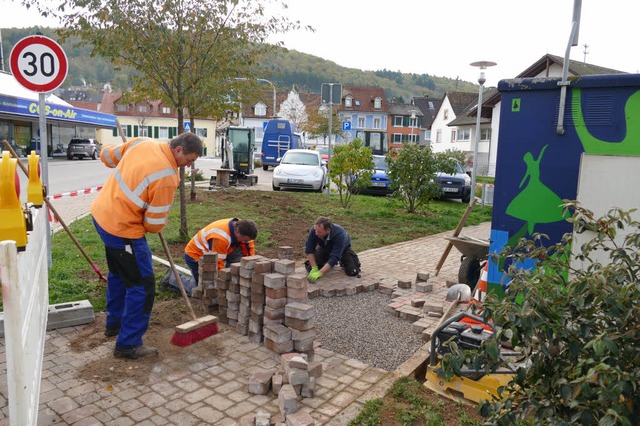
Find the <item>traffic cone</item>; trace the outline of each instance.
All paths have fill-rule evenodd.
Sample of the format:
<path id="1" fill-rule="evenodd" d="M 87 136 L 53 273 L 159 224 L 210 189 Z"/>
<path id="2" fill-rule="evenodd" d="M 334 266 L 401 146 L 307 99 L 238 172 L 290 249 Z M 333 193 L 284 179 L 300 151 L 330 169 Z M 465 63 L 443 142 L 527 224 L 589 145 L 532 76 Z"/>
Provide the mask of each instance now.
<path id="1" fill-rule="evenodd" d="M 486 294 L 487 289 L 488 269 L 489 262 L 487 261 L 481 272 L 474 294 L 473 298 L 481 303 L 484 299 Z"/>

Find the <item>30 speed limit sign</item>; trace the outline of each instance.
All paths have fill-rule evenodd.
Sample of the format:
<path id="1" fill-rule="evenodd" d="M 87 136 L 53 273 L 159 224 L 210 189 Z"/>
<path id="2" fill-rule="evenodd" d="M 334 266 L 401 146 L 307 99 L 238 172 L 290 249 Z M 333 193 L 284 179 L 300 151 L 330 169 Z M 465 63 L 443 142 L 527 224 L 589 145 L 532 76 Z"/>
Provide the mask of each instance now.
<path id="1" fill-rule="evenodd" d="M 49 92 L 54 90 L 60 86 L 64 81 L 67 75 L 68 69 L 68 63 L 66 55 L 60 45 L 52 39 L 42 36 L 36 35 L 26 37 L 20 40 L 14 47 L 11 52 L 10 59 L 10 66 L 12 73 L 16 79 L 23 87 L 36 92 Z"/>

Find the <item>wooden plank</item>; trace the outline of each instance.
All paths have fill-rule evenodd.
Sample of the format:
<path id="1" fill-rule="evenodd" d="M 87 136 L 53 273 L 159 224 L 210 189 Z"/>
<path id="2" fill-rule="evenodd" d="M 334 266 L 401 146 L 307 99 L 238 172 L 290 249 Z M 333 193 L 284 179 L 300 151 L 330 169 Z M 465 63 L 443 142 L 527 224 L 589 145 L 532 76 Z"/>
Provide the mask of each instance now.
<path id="1" fill-rule="evenodd" d="M 468 206 L 460 220 L 453 234 L 454 237 L 458 237 L 466 221 L 477 201 L 477 197 L 474 197 L 472 202 Z M 435 276 L 437 276 L 453 246 L 453 242 L 449 241 L 437 265 L 436 264 Z"/>

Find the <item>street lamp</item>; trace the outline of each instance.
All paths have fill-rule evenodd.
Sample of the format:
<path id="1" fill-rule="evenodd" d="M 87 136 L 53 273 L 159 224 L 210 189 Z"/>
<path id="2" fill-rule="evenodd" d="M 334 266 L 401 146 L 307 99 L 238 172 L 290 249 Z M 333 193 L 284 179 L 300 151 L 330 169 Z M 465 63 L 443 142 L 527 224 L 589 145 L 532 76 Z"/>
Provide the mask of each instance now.
<path id="1" fill-rule="evenodd" d="M 266 79 L 260 78 L 255 78 L 255 80 L 268 83 L 272 86 L 273 92 L 273 114 L 272 114 L 275 118 L 276 114 L 276 89 L 274 83 Z M 236 77 L 235 80 L 241 81 L 245 81 L 249 80 L 248 78 L 242 77 Z"/>
<path id="2" fill-rule="evenodd" d="M 416 117 L 416 112 L 415 110 L 411 110 L 411 119 L 410 123 L 411 129 L 411 141 L 412 143 L 415 141 L 414 136 L 415 121 Z"/>
<path id="3" fill-rule="evenodd" d="M 480 129 L 482 108 L 483 96 L 483 86 L 486 81 L 484 70 L 489 67 L 497 65 L 495 62 L 485 61 L 480 61 L 469 64 L 472 66 L 480 68 L 480 74 L 478 79 L 479 87 L 479 91 L 477 109 L 476 131 L 474 148 L 473 163 L 471 181 L 471 191 L 469 203 L 472 204 L 475 198 L 475 189 L 476 183 L 478 148 L 480 140 Z"/>

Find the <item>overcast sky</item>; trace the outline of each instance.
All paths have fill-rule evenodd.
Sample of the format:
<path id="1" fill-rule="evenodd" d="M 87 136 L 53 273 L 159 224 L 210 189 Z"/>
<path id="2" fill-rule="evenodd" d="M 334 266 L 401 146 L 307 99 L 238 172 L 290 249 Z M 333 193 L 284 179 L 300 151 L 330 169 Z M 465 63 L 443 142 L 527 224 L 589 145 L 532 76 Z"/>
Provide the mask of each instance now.
<path id="1" fill-rule="evenodd" d="M 496 85 L 500 79 L 512 78 L 547 53 L 564 57 L 571 28 L 574 0 L 438 0 L 397 0 L 390 2 L 366 0 L 285 0 L 289 6 L 286 15 L 316 29 L 314 33 L 300 31 L 273 38 L 283 41 L 286 47 L 333 61 L 342 66 L 366 70 L 388 70 L 448 77 L 477 82 L 479 71 L 468 64 L 477 61 L 492 61 L 498 64 L 486 70 L 487 85 Z M 587 47 L 586 62 L 631 73 L 640 72 L 640 50 L 637 46 L 639 39 L 635 0 L 584 0 L 582 5 L 579 45 L 571 48 L 571 59 L 584 61 L 585 43 Z M 1 0 L 0 28 L 53 24 L 42 20 L 34 10 L 28 11 L 17 2 Z M 282 12 L 270 7 L 274 14 Z"/>

